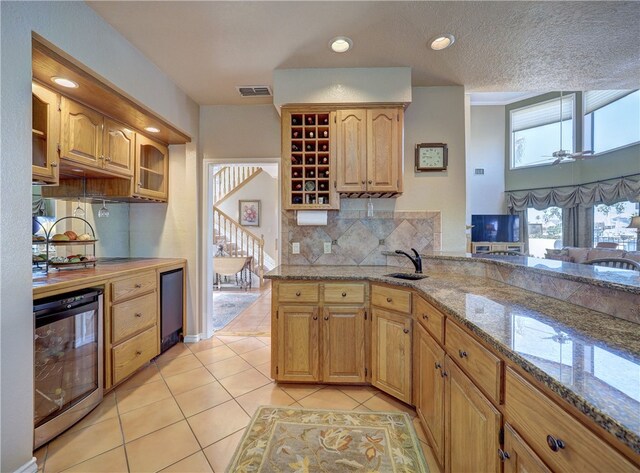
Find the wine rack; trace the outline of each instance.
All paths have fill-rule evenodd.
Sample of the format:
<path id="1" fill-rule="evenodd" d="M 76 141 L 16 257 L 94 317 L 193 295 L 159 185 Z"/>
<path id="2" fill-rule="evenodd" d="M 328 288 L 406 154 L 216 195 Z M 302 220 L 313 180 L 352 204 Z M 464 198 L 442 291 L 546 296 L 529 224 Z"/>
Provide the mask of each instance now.
<path id="1" fill-rule="evenodd" d="M 285 188 L 285 201 L 290 209 L 311 208 L 337 208 L 337 196 L 332 188 L 334 168 L 332 164 L 331 150 L 332 130 L 331 122 L 332 118 L 330 112 L 302 111 L 292 111 L 283 115 L 285 122 L 283 141 L 285 152 L 283 157 L 287 159 L 289 172 L 285 174 L 287 181 Z"/>

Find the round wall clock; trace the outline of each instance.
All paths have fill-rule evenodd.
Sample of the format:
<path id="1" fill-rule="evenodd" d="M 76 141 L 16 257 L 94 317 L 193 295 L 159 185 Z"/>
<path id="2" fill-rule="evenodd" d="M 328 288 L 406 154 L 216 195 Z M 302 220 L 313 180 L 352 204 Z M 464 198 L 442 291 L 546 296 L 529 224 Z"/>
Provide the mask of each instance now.
<path id="1" fill-rule="evenodd" d="M 447 145 L 443 143 L 421 143 L 416 145 L 415 166 L 415 172 L 445 171 L 447 169 L 448 161 Z"/>

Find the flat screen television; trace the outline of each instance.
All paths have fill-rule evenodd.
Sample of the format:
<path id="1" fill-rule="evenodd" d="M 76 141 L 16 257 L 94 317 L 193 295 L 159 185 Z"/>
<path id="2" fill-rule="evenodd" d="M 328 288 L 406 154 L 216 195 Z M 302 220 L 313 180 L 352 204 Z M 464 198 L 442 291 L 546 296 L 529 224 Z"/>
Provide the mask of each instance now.
<path id="1" fill-rule="evenodd" d="M 519 242 L 519 217 L 514 215 L 472 215 L 471 225 L 473 225 L 472 232 L 472 242 Z"/>

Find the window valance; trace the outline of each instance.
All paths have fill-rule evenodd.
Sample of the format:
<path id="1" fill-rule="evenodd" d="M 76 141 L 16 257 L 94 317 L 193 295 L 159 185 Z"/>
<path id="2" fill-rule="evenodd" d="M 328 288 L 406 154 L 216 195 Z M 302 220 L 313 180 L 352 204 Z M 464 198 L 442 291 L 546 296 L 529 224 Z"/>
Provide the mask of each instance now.
<path id="1" fill-rule="evenodd" d="M 552 206 L 564 208 L 570 208 L 578 206 L 590 207 L 599 204 L 611 205 L 621 201 L 640 201 L 640 174 L 580 185 L 554 188 L 513 191 L 506 191 L 507 205 L 511 213 L 532 208 L 543 210 Z"/>

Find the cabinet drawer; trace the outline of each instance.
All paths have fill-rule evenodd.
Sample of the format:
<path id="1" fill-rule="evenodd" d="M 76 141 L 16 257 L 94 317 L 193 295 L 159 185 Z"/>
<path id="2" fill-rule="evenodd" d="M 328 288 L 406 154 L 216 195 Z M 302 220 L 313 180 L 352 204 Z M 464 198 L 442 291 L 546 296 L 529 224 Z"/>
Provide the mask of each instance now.
<path id="1" fill-rule="evenodd" d="M 279 302 L 318 302 L 319 298 L 319 289 L 318 284 L 296 283 L 283 283 L 279 285 Z"/>
<path id="2" fill-rule="evenodd" d="M 365 299 L 365 289 L 364 284 L 335 284 L 325 284 L 324 297 L 324 301 L 328 303 L 364 303 Z"/>
<path id="3" fill-rule="evenodd" d="M 112 343 L 116 343 L 141 330 L 156 324 L 157 316 L 157 308 L 156 293 L 154 292 L 134 299 L 116 304 L 112 306 Z"/>
<path id="4" fill-rule="evenodd" d="M 446 338 L 445 347 L 450 356 L 459 364 L 474 381 L 496 403 L 500 403 L 501 372 L 502 364 L 501 360 L 477 342 L 456 325 L 447 319 L 446 322 Z"/>
<path id="5" fill-rule="evenodd" d="M 411 292 L 390 288 L 389 287 L 373 285 L 372 288 L 372 304 L 384 308 L 398 312 L 409 314 L 411 313 Z"/>
<path id="6" fill-rule="evenodd" d="M 156 275 L 155 271 L 146 271 L 135 276 L 119 280 L 112 282 L 111 289 L 111 295 L 112 302 L 116 302 L 134 297 L 141 294 L 148 292 L 156 288 Z"/>
<path id="7" fill-rule="evenodd" d="M 505 412 L 507 420 L 550 468 L 554 471 L 599 472 L 638 472 L 636 468 L 621 455 L 524 379 L 508 367 L 506 371 Z M 563 442 L 564 446 L 554 451 L 551 446 L 555 447 L 554 440 Z"/>
<path id="8" fill-rule="evenodd" d="M 113 380 L 114 384 L 119 382 L 125 378 L 158 354 L 158 336 L 157 327 L 154 326 L 129 340 L 122 343 L 112 349 L 113 363 Z"/>
<path id="9" fill-rule="evenodd" d="M 438 310 L 419 296 L 414 296 L 415 314 L 418 321 L 438 342 L 443 343 L 444 336 L 445 316 Z"/>

